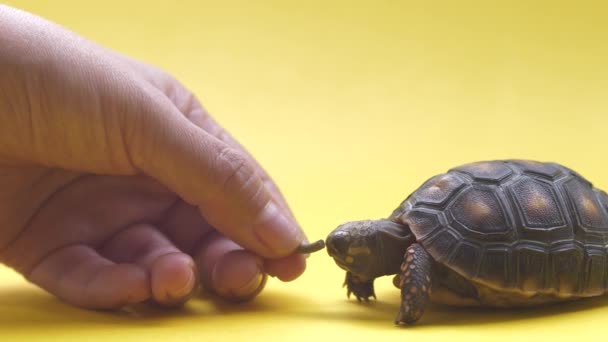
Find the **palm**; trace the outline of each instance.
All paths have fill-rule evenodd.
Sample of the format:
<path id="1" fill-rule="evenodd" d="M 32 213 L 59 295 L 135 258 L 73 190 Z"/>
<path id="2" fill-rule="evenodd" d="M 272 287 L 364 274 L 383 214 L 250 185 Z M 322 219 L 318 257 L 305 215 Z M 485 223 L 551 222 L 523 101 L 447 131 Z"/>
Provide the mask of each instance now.
<path id="1" fill-rule="evenodd" d="M 155 183 L 142 177 L 116 177 L 87 175 L 58 170 L 39 169 L 40 173 L 46 173 L 41 179 L 34 176 L 22 177 L 21 184 L 12 184 L 11 187 L 23 189 L 17 196 L 40 200 L 30 203 L 2 203 L 14 207 L 19 206 L 25 217 L 13 217 L 12 219 L 23 223 L 13 235 L 12 240 L 2 257 L 11 259 L 11 251 L 28 251 L 27 261 L 23 260 L 12 264 L 20 271 L 27 274 L 40 259 L 52 251 L 68 245 L 83 244 L 99 249 L 106 240 L 134 222 L 154 223 L 160 219 L 160 215 L 176 200 L 174 196 Z M 22 196 L 26 191 L 28 196 Z"/>
<path id="2" fill-rule="evenodd" d="M 208 232 L 203 220 L 194 209 L 179 201 L 177 197 L 153 180 L 143 177 L 128 177 L 96 176 L 42 168 L 4 168 L 0 170 L 6 177 L 0 178 L 0 187 L 11 190 L 2 201 L 0 207 L 7 209 L 0 218 L 4 222 L 10 222 L 15 229 L 11 231 L 1 231 L 0 240 L 4 243 L 0 257 L 4 262 L 43 287 L 47 287 L 44 279 L 70 272 L 75 264 L 83 260 L 75 260 L 52 267 L 53 258 L 75 247 L 89 248 L 110 261 L 120 263 L 151 264 L 160 254 L 175 252 L 171 244 L 164 242 L 160 233 L 151 236 L 147 231 L 145 235 L 138 232 L 155 229 L 164 232 L 190 253 L 197 241 Z M 48 291 L 54 292 L 53 286 L 49 285 Z M 6 215 L 11 213 L 20 213 L 21 215 Z M 178 229 L 171 226 L 179 223 Z M 184 216 L 184 211 L 191 214 Z"/>

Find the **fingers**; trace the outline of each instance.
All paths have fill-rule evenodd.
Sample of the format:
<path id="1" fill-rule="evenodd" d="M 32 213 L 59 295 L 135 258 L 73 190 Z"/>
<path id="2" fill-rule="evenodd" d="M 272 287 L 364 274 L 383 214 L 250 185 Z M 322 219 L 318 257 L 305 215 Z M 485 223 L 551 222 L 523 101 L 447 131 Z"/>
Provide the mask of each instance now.
<path id="1" fill-rule="evenodd" d="M 264 264 L 264 268 L 266 272 L 270 275 L 278 277 L 282 281 L 288 282 L 296 279 L 305 271 L 306 267 L 306 257 L 302 255 L 298 254 L 294 254 L 284 258 L 278 259 L 271 259 L 267 260 Z"/>
<path id="2" fill-rule="evenodd" d="M 209 233 L 210 234 L 216 230 L 207 222 L 204 219 L 197 208 L 182 201 L 178 201 L 171 209 L 167 211 L 163 220 L 157 223 L 160 230 L 182 251 L 191 255 Z"/>
<path id="3" fill-rule="evenodd" d="M 265 286 L 267 277 L 264 273 L 263 268 L 263 262 L 261 258 L 250 252 L 245 250 L 232 241 L 225 237 L 218 234 L 211 234 L 201 245 L 199 250 L 195 252 L 195 258 L 204 288 L 226 299 L 236 301 L 243 301 L 248 300 L 256 296 Z"/>
<path id="4" fill-rule="evenodd" d="M 141 224 L 123 230 L 106 243 L 99 253 L 87 246 L 81 245 L 62 248 L 48 256 L 33 269 L 28 278 L 29 280 L 73 305 L 95 309 L 118 308 L 128 304 L 141 302 L 150 298 L 159 304 L 171 306 L 183 303 L 193 294 L 197 284 L 196 268 L 191 257 L 181 252 L 164 236 L 154 227 Z"/>
<path id="5" fill-rule="evenodd" d="M 255 168 L 243 153 L 219 140 L 192 123 L 179 112 L 168 99 L 158 96 L 143 104 L 148 115 L 145 126 L 140 128 L 141 121 L 133 122 L 133 133 L 127 144 L 132 159 L 137 168 L 160 181 L 178 194 L 189 203 L 197 206 L 210 224 L 224 234 L 243 246 L 266 258 L 278 258 L 292 253 L 303 239 L 303 234 L 295 221 L 289 216 L 267 188 Z"/>
<path id="6" fill-rule="evenodd" d="M 149 298 L 150 294 L 148 273 L 140 266 L 132 264 L 116 264 L 101 256 L 92 248 L 82 245 L 74 245 L 59 249 L 48 256 L 34 267 L 27 278 L 34 283 L 67 302 L 80 307 L 95 309 L 104 309 L 117 308 L 127 304 L 140 302 Z"/>
<path id="7" fill-rule="evenodd" d="M 167 212 L 165 219 L 159 225 L 164 234 L 181 250 L 196 257 L 198 256 L 197 262 L 200 274 L 210 274 L 211 268 L 215 266 L 218 260 L 204 261 L 209 256 L 212 260 L 222 254 L 222 248 L 228 248 L 223 251 L 241 250 L 243 249 L 234 243 L 228 243 L 222 242 L 228 238 L 218 239 L 218 235 L 213 228 L 202 217 L 196 208 L 192 206 L 180 201 L 171 210 Z M 283 281 L 289 281 L 293 280 L 303 273 L 306 267 L 304 255 L 290 255 L 284 258 L 263 260 L 263 266 L 262 271 L 278 278 Z M 238 269 L 239 265 L 236 268 L 228 266 L 229 269 Z M 218 246 L 223 246 L 218 253 Z M 211 284 L 207 280 L 207 285 Z"/>
<path id="8" fill-rule="evenodd" d="M 197 282 L 196 270 L 192 258 L 188 255 L 183 253 L 166 238 L 159 230 L 152 226 L 144 224 L 136 224 L 122 231 L 106 242 L 100 253 L 116 263 L 134 263 L 149 271 L 152 299 L 156 302 L 163 305 L 176 305 L 184 303 L 194 292 Z"/>
<path id="9" fill-rule="evenodd" d="M 167 214 L 166 218 L 160 223 L 160 227 L 167 237 L 173 241 L 178 248 L 191 254 L 196 262 L 198 272 L 204 289 L 231 301 L 241 301 L 253 298 L 263 289 L 266 277 L 263 273 L 263 260 L 254 254 L 246 251 L 240 246 L 215 231 L 202 217 L 196 208 L 181 201 L 173 207 Z"/>

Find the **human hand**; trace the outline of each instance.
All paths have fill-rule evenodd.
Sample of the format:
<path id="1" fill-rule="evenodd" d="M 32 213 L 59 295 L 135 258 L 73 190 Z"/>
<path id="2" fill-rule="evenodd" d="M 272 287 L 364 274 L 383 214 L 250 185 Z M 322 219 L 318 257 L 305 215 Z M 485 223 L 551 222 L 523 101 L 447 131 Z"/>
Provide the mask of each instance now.
<path id="1" fill-rule="evenodd" d="M 184 302 L 193 292 L 199 279 L 204 289 L 229 299 L 242 300 L 254 297 L 264 286 L 267 273 L 285 281 L 296 279 L 305 270 L 305 258 L 293 251 L 305 238 L 275 184 L 246 151 L 207 114 L 193 94 L 166 73 L 98 46 L 52 23 L 24 12 L 0 5 L 0 190 L 0 261 L 13 268 L 30 281 L 71 304 L 88 308 L 114 308 L 149 300 L 168 305 Z"/>

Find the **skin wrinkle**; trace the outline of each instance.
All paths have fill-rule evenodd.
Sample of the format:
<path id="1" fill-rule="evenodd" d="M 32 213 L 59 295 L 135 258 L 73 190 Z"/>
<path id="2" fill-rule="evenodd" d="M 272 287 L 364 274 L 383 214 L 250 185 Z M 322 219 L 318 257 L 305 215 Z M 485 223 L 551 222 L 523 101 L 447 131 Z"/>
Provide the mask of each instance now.
<path id="1" fill-rule="evenodd" d="M 9 89 L 0 82 L 0 91 L 1 99 L 12 99 L 12 101 L 4 100 L 0 102 L 1 108 L 6 107 L 1 113 L 11 113 L 12 115 L 6 115 L 0 116 L 0 124 L 5 127 L 10 126 L 9 118 L 28 118 L 18 110 L 18 105 L 16 102 L 24 103 L 28 113 L 31 113 L 31 105 L 29 99 L 22 99 L 22 96 L 28 97 L 27 83 L 18 81 L 18 78 L 12 76 L 17 73 L 15 71 L 9 71 L 4 73 L 0 81 L 4 80 L 7 84 L 11 84 L 14 87 L 22 88 L 20 92 L 18 92 L 21 96 L 14 96 L 10 94 Z M 0 143 L 8 147 L 8 150 L 12 150 L 12 154 L 7 151 L 2 151 L 8 155 L 4 158 L 10 157 L 14 157 L 16 149 L 13 145 L 12 141 L 18 140 L 14 139 L 7 140 L 7 137 L 11 134 L 15 134 L 13 130 L 10 133 L 0 137 Z M 25 138 L 34 141 L 33 137 L 30 137 L 34 130 L 30 129 L 30 136 Z M 9 66 L 2 65 L 2 70 L 11 69 Z M 30 124 L 26 126 L 32 127 L 30 115 Z"/>
<path id="2" fill-rule="evenodd" d="M 40 145 L 37 138 L 36 129 L 34 124 L 33 111 L 33 103 L 31 93 L 32 95 L 31 88 L 31 82 L 28 82 L 28 78 L 26 76 L 24 84 L 24 88 L 25 88 L 23 93 L 25 97 L 26 108 L 26 112 L 24 115 L 29 124 L 29 131 L 30 133 L 27 138 L 32 143 L 33 149 L 32 153 L 35 155 L 39 155 L 38 148 L 36 148 Z"/>
<path id="3" fill-rule="evenodd" d="M 213 231 L 208 234 L 208 239 L 202 242 L 197 249 L 193 257 L 197 260 L 201 260 L 197 267 L 200 270 L 201 284 L 204 289 L 211 292 L 216 293 L 217 288 L 217 284 L 214 283 L 213 275 L 217 265 L 224 258 L 231 253 L 238 251 L 244 251 L 237 245 L 228 239 L 217 231 Z"/>
<path id="4" fill-rule="evenodd" d="M 246 180 L 241 183 L 241 189 L 247 189 L 255 187 L 255 192 L 247 191 L 247 193 L 252 193 L 246 201 L 241 205 L 245 208 L 254 204 L 254 205 L 249 212 L 256 213 L 249 217 L 251 224 L 250 230 L 254 230 L 257 222 L 264 209 L 268 204 L 271 199 L 267 198 L 265 190 L 259 179 L 255 174 L 251 173 Z"/>
<path id="5" fill-rule="evenodd" d="M 137 165 L 143 165 L 137 163 L 133 154 L 142 155 L 145 148 L 139 149 L 138 153 L 133 150 L 134 141 L 137 141 L 136 136 L 140 139 L 146 135 L 142 133 L 137 134 L 138 128 L 147 121 L 141 117 L 141 113 L 145 111 L 143 108 L 139 108 L 135 103 L 148 103 L 150 99 L 135 87 L 126 85 L 127 89 L 124 89 L 124 94 L 129 94 L 127 101 L 128 107 L 117 110 L 107 109 L 100 105 L 100 113 L 111 112 L 117 112 L 121 114 L 110 116 L 104 116 L 111 118 L 104 121 L 118 118 L 113 125 L 104 125 L 106 131 L 118 132 L 119 141 L 114 144 L 119 148 L 111 148 L 112 151 L 120 151 L 124 155 L 115 159 L 121 160 L 122 159 L 126 161 L 125 174 L 142 174 L 141 168 Z M 108 140 L 108 145 L 112 146 L 111 142 L 117 139 Z M 145 131 L 146 127 L 140 129 L 141 133 Z M 112 101 L 100 101 L 103 103 Z M 131 117 L 135 115 L 140 117 Z M 104 94 L 107 92 L 100 92 Z M 133 99 L 140 99 L 136 101 Z"/>
<path id="6" fill-rule="evenodd" d="M 97 68 L 87 71 L 84 78 L 91 83 L 91 92 L 98 105 L 94 107 L 98 109 L 97 113 L 99 117 L 98 121 L 104 123 L 103 127 L 108 132 L 118 132 L 119 139 L 107 139 L 106 143 L 110 146 L 109 152 L 116 151 L 121 152 L 122 156 L 110 153 L 108 157 L 110 164 L 119 164 L 126 174 L 132 174 L 141 173 L 134 162 L 130 152 L 130 144 L 135 136 L 142 136 L 133 133 L 133 126 L 137 126 L 144 122 L 143 118 L 131 117 L 135 115 L 140 116 L 142 112 L 146 112 L 145 108 L 139 108 L 141 104 L 156 103 L 155 99 L 148 94 L 149 91 L 155 92 L 155 88 L 148 86 L 147 82 L 139 82 L 137 77 L 133 77 L 131 72 L 123 68 L 117 68 L 106 60 L 98 58 L 94 55 L 90 56 Z M 122 101 L 117 101 L 106 94 L 114 94 L 117 91 L 123 99 Z M 96 90 L 94 84 L 101 83 L 102 88 Z M 125 75 L 129 75 L 130 82 L 124 82 Z M 120 84 L 121 89 L 114 89 L 116 84 Z M 126 160 L 126 162 L 113 162 L 113 160 Z M 105 115 L 105 113 L 116 113 L 113 115 Z M 100 77 L 103 82 L 97 82 Z M 119 107 L 121 103 L 125 105 Z"/>
<path id="7" fill-rule="evenodd" d="M 252 232 L 259 243 L 263 245 L 266 249 L 271 250 L 272 250 L 272 248 L 260 234 L 257 229 L 251 229 Z M 268 201 L 267 206 L 270 205 L 271 205 L 271 201 Z M 265 206 L 262 210 L 263 211 L 265 210 Z"/>
<path id="8" fill-rule="evenodd" d="M 251 178 L 251 182 L 255 182 L 254 186 L 257 188 L 249 200 L 249 203 L 255 203 L 256 207 L 253 211 L 257 214 L 253 217 L 251 217 L 252 223 L 254 225 L 261 222 L 259 222 L 260 216 L 264 214 L 266 207 L 274 203 L 276 204 L 273 199 L 271 195 L 270 196 L 266 190 L 262 181 L 256 176 Z M 245 185 L 249 185 L 248 183 Z M 280 215 L 280 213 L 277 214 Z"/>
<path id="9" fill-rule="evenodd" d="M 85 282 L 85 286 L 81 288 L 82 293 L 80 298 L 90 298 L 95 296 L 91 294 L 91 284 L 93 284 L 95 280 L 97 280 L 100 275 L 112 265 L 110 263 L 99 268 L 90 269 L 90 275 L 89 273 Z M 80 267 L 85 262 L 76 265 L 78 266 L 72 269 L 77 270 L 79 265 Z M 89 258 L 85 260 L 90 260 Z"/>
<path id="10" fill-rule="evenodd" d="M 42 173 L 28 184 L 21 191 L 22 193 L 29 194 L 35 193 L 37 189 L 43 186 L 46 179 L 51 179 L 55 172 L 54 169 L 46 169 L 35 167 L 34 171 L 41 171 Z M 48 196 L 52 195 L 52 191 L 41 198 L 32 199 L 24 197 L 21 201 L 30 204 L 38 202 L 38 206 L 45 201 Z M 19 232 L 30 221 L 29 217 L 24 219 L 18 219 L 18 221 L 22 221 L 20 225 L 19 223 L 13 226 L 16 230 L 14 240 L 16 240 Z M 14 204 L 20 200 L 14 201 L 15 197 L 19 198 L 17 194 L 9 194 L 6 199 L 7 201 L 12 200 Z M 23 210 L 16 209 L 12 210 L 13 216 L 19 216 Z M 4 249 L 4 244 L 0 242 L 0 257 Z M 34 205 L 33 212 L 30 216 L 36 213 L 38 207 Z M 9 236 L 9 245 L 13 239 Z M 1 198 L 0 199 L 0 203 L 2 203 Z M 6 221 L 10 221 L 10 218 Z"/>
<path id="11" fill-rule="evenodd" d="M 99 250 L 103 250 L 106 244 L 113 239 L 120 233 L 124 233 L 124 229 L 131 226 L 139 224 L 147 224 L 143 222 L 130 222 L 125 224 L 120 228 L 113 234 L 111 234 L 108 238 L 97 244 L 96 248 Z M 168 206 L 168 208 L 164 210 L 160 213 L 157 215 L 161 218 L 158 221 L 162 220 L 162 217 L 165 217 L 170 210 L 181 201 L 180 200 L 179 198 L 176 198 L 173 203 Z M 156 223 L 155 220 L 152 220 L 151 223 L 154 224 Z"/>
<path id="12" fill-rule="evenodd" d="M 127 128 L 122 130 L 124 133 L 120 136 L 126 136 L 126 154 L 128 159 L 133 167 L 140 172 L 146 164 L 150 163 L 148 153 L 156 150 L 156 148 L 143 148 L 147 144 L 151 145 L 155 144 L 154 139 L 147 139 L 149 130 L 146 126 L 147 122 L 144 120 L 131 120 L 131 122 L 126 125 Z M 157 136 L 154 133 L 152 137 Z"/>
<path id="13" fill-rule="evenodd" d="M 187 254 L 192 255 L 199 249 L 201 240 L 206 238 L 211 233 L 215 231 L 213 227 L 201 216 L 198 208 L 189 204 L 178 198 L 175 204 L 169 209 L 160 221 L 156 223 L 162 232 L 179 248 Z M 190 223 L 178 222 L 175 221 L 178 214 L 182 219 L 188 213 L 182 213 L 184 205 L 193 208 L 196 212 L 197 218 L 194 220 L 198 220 L 202 221 L 194 224 L 198 228 L 194 228 L 197 235 L 194 242 L 188 239 L 189 246 L 187 248 L 182 244 L 186 241 L 179 241 L 183 239 L 179 236 L 181 232 L 177 226 L 190 226 Z"/>
<path id="14" fill-rule="evenodd" d="M 75 244 L 78 245 L 87 246 L 97 250 L 101 250 L 101 246 L 105 245 L 105 242 L 113 238 L 117 234 L 124 231 L 125 228 L 132 226 L 138 223 L 140 219 L 134 219 L 134 221 L 125 222 L 124 224 L 119 227 L 115 227 L 115 232 L 109 235 L 109 237 L 97 242 L 98 243 L 92 243 L 88 241 L 68 241 L 63 244 L 56 247 L 51 250 L 41 257 L 41 261 L 48 257 L 51 254 L 52 250 L 57 250 L 63 247 L 70 246 Z M 69 184 L 61 189 L 61 191 L 57 191 L 53 193 L 53 197 L 62 195 L 64 191 L 67 191 L 74 183 L 79 182 L 83 182 L 88 179 L 96 177 L 92 175 L 83 174 Z M 36 213 L 36 217 L 32 217 L 30 221 L 34 221 L 38 214 L 46 205 L 50 201 L 46 201 L 44 206 L 40 206 Z M 27 228 L 22 230 L 19 237 L 14 240 L 16 241 L 30 229 L 31 223 Z M 166 210 L 155 214 L 156 217 L 162 217 L 162 215 L 165 215 Z M 177 201 L 178 199 L 173 200 Z M 150 221 L 154 222 L 155 220 Z"/>
<path id="15" fill-rule="evenodd" d="M 76 64 L 72 68 L 77 71 L 76 76 L 62 82 L 63 87 L 53 91 L 60 91 L 60 97 L 69 96 L 66 91 L 74 87 L 78 87 L 78 92 L 83 91 L 87 94 L 92 95 L 107 92 L 107 89 L 96 89 L 92 79 L 96 79 L 101 80 L 100 84 L 106 84 L 120 78 L 113 68 L 107 67 L 107 63 L 100 63 L 100 61 L 93 60 L 94 68 L 85 68 L 80 60 L 76 60 Z M 103 102 L 99 96 L 89 96 L 94 103 L 91 107 L 77 102 L 75 108 L 67 108 L 70 115 L 77 116 L 81 116 L 77 111 L 87 107 L 93 108 L 93 111 L 88 110 L 88 116 L 97 113 L 97 117 L 94 121 L 103 122 L 100 111 L 103 110 L 99 104 Z M 45 99 L 44 103 L 50 104 L 53 107 L 47 108 L 39 108 L 39 112 L 48 112 L 57 109 L 58 103 L 49 97 L 45 87 L 41 87 L 37 91 L 29 85 L 28 96 L 33 92 L 43 94 Z M 62 77 L 64 68 L 54 62 L 51 68 L 45 68 L 44 73 L 50 70 L 53 77 L 35 81 L 38 84 L 42 84 L 53 83 L 57 78 Z M 98 65 L 106 66 L 108 70 L 104 74 L 97 71 Z M 43 153 L 37 152 L 33 155 L 39 156 L 39 159 L 44 160 L 45 158 Z M 37 70 L 36 74 L 42 73 L 42 70 Z M 75 131 L 69 129 L 65 132 L 70 132 Z M 127 82 L 113 82 L 116 83 L 129 83 Z M 134 94 L 127 90 L 126 93 Z M 109 143 L 113 140 L 105 140 Z M 111 152 L 117 149 L 110 149 Z M 101 125 L 104 129 L 106 125 Z M 39 126 L 46 127 L 44 124 Z M 31 81 L 27 84 L 33 84 Z M 80 84 L 76 86 L 75 82 Z M 82 84 L 86 85 L 83 88 Z M 109 112 L 113 111 L 110 108 Z M 35 149 L 40 151 L 40 148 Z"/>
<path id="16" fill-rule="evenodd" d="M 144 222 L 131 222 L 133 223 L 128 223 L 124 225 L 113 234 L 112 234 L 106 239 L 95 246 L 98 251 L 106 251 L 109 245 L 118 237 L 126 232 L 126 229 L 139 225 L 155 226 L 153 224 L 149 224 Z M 143 245 L 145 246 L 140 246 L 134 250 L 130 250 L 130 257 L 125 259 L 132 259 L 133 256 L 141 253 L 141 250 L 151 246 Z M 171 210 L 175 204 L 179 202 L 179 199 L 176 199 L 174 203 L 165 210 L 159 216 L 163 217 L 167 212 Z M 159 233 L 163 234 L 162 232 Z"/>
<path id="17" fill-rule="evenodd" d="M 289 215 L 292 220 L 295 221 L 295 217 L 282 197 L 279 190 L 270 179 L 266 172 L 262 169 L 257 168 L 257 171 L 259 171 L 258 177 L 260 177 L 263 183 L 270 192 L 276 201 Z M 227 131 L 217 126 L 211 125 L 211 127 L 216 127 L 218 128 L 211 132 L 210 133 L 215 136 L 222 141 L 232 146 L 233 137 Z M 214 120 L 208 115 L 204 115 L 204 119 L 206 117 L 211 124 Z M 253 157 L 245 155 L 246 158 L 251 161 Z M 206 113 L 203 110 L 202 113 Z"/>
<path id="18" fill-rule="evenodd" d="M 217 242 L 222 236 L 216 231 L 211 231 L 206 234 L 206 239 L 201 239 L 194 250 L 196 252 L 192 255 L 195 260 L 202 256 L 208 257 L 210 246 Z M 214 263 L 207 272 L 201 272 L 201 278 L 203 288 L 212 289 L 211 273 L 216 264 Z M 203 266 L 208 266 L 201 263 L 197 265 L 197 268 L 203 268 Z M 204 259 L 210 259 L 206 258 Z"/>
<path id="19" fill-rule="evenodd" d="M 90 176 L 83 174 L 79 174 L 65 183 L 56 188 L 57 190 L 49 194 L 46 199 L 42 200 L 40 204 L 35 208 L 33 213 L 30 216 L 14 238 L 10 239 L 8 243 L 0 247 L 0 258 L 4 259 L 3 254 L 18 240 L 30 229 L 31 229 L 31 225 L 34 220 L 39 214 L 42 209 L 50 202 L 73 184 L 82 180 Z"/>
<path id="20" fill-rule="evenodd" d="M 95 298 L 96 293 L 91 290 L 91 286 L 105 271 L 109 270 L 116 271 L 116 269 L 111 270 L 113 265 L 109 264 L 94 270 L 96 272 L 91 272 L 92 276 L 86 281 L 85 286 L 81 288 L 82 293 L 85 293 L 79 298 Z M 127 293 L 126 297 L 120 298 L 115 298 L 110 305 L 106 303 L 101 304 L 106 308 L 116 308 L 128 303 L 129 303 L 129 299 L 132 295 L 131 293 Z M 133 264 L 129 264 L 130 266 L 139 268 L 142 272 L 143 271 L 147 278 L 150 279 L 150 275 L 148 271 L 138 266 Z M 148 297 L 152 294 L 150 289 L 148 289 L 149 292 Z M 100 301 L 97 297 L 94 301 Z M 101 300 L 103 303 L 103 298 Z"/>
<path id="21" fill-rule="evenodd" d="M 122 77 L 117 70 L 108 63 L 105 63 L 109 72 L 100 73 L 102 80 L 101 85 L 102 89 L 97 89 L 96 82 L 92 82 L 97 74 L 90 71 L 86 78 L 88 82 L 94 103 L 93 108 L 97 108 L 98 121 L 103 122 L 102 129 L 106 144 L 111 147 L 108 150 L 108 160 L 112 170 L 125 169 L 125 174 L 134 174 L 141 173 L 134 166 L 133 162 L 130 156 L 125 137 L 124 127 L 129 127 L 125 124 L 130 120 L 125 120 L 126 114 L 126 108 L 109 109 L 107 104 L 116 105 L 106 94 L 111 93 L 112 89 L 107 85 L 119 83 Z M 127 104 L 132 105 L 133 101 L 132 98 L 137 94 L 136 87 L 129 87 L 130 82 L 121 86 L 125 88 L 122 94 L 130 94 Z M 91 60 L 103 67 L 105 64 L 92 54 Z M 113 112 L 120 114 L 115 115 L 105 115 Z M 115 135 L 111 132 L 119 132 Z M 112 153 L 113 150 L 120 153 Z M 85 68 L 85 76 L 87 71 Z M 136 122 L 139 120 L 131 120 Z M 118 139 L 114 139 L 117 135 Z"/>
<path id="22" fill-rule="evenodd" d="M 90 260 L 83 258 L 81 259 L 70 259 L 75 262 L 66 268 L 71 271 L 69 272 L 59 273 L 57 284 L 61 284 L 65 282 L 70 273 L 77 269 L 84 264 Z M 64 248 L 59 248 L 48 254 L 48 258 L 57 253 L 64 251 L 70 248 L 81 247 L 77 244 L 73 244 Z M 36 269 L 35 266 L 28 274 L 27 279 L 29 279 Z M 87 288 L 90 282 L 86 282 L 85 288 Z M 43 258 L 42 261 L 46 260 L 46 258 Z M 70 288 L 67 285 L 66 288 Z"/>
<path id="23" fill-rule="evenodd" d="M 213 193 L 214 193 L 211 198 L 230 196 L 235 186 L 239 186 L 243 187 L 244 183 L 240 180 L 246 179 L 245 183 L 255 176 L 254 172 L 249 167 L 245 158 L 242 157 L 233 147 L 225 146 L 220 151 L 217 156 L 217 160 L 215 164 L 218 165 L 222 164 L 225 165 L 222 169 L 227 171 L 224 172 L 223 179 L 218 182 L 219 186 Z M 242 172 L 245 176 L 239 176 Z"/>
<path id="24" fill-rule="evenodd" d="M 76 247 L 81 247 L 84 245 L 80 242 L 73 242 L 58 246 L 50 250 L 42 256 L 41 256 L 37 262 L 28 268 L 18 271 L 23 274 L 24 278 L 30 280 L 32 275 L 41 264 L 56 253 L 60 252 L 69 248 Z M 67 267 L 67 269 L 73 269 L 73 267 Z M 81 262 L 85 262 L 86 260 L 82 259 Z M 61 277 L 62 277 L 66 274 L 62 274 Z"/>
<path id="25" fill-rule="evenodd" d="M 91 294 L 91 284 L 95 282 L 94 281 L 98 279 L 99 275 L 105 270 L 105 267 L 101 267 L 103 268 L 95 269 L 95 272 L 91 272 L 90 276 L 86 278 L 88 278 L 85 282 L 85 286 L 81 288 L 82 293 L 80 298 L 88 298 L 95 297 L 94 294 Z M 118 302 L 122 301 L 119 298 Z"/>
<path id="26" fill-rule="evenodd" d="M 222 176 L 223 177 L 231 178 L 236 171 L 235 169 L 242 165 L 231 165 L 231 159 L 238 159 L 237 164 L 242 162 L 243 157 L 240 156 L 240 152 L 230 146 L 222 146 L 220 151 L 214 158 L 215 162 L 210 163 L 212 169 L 220 169 L 222 165 L 228 165 L 227 169 Z M 200 200 L 204 202 L 210 202 L 217 198 L 222 191 L 223 187 L 221 184 L 225 184 L 228 180 L 219 179 L 208 183 L 209 187 L 198 193 Z M 193 128 L 194 131 L 202 130 L 205 134 L 209 134 L 182 115 L 181 117 L 185 119 L 185 123 Z M 206 151 L 211 151 L 220 146 L 220 144 L 213 144 L 211 139 L 204 147 Z M 169 100 L 165 95 L 157 89 L 154 90 L 167 100 Z M 188 203 L 193 204 L 197 202 L 193 198 L 187 199 Z M 179 112 L 179 111 L 172 102 L 168 101 L 168 104 L 173 107 Z M 140 165 L 144 165 L 145 161 L 135 162 Z M 190 131 L 182 131 L 182 136 L 188 133 Z M 148 136 L 149 134 L 144 133 L 144 134 L 138 136 Z M 219 161 L 228 161 L 228 163 L 217 162 Z M 147 148 L 151 151 L 156 149 Z M 227 156 L 231 156 L 233 158 L 227 158 Z M 145 167 L 140 167 L 140 169 L 145 169 Z M 136 120 L 139 121 L 146 121 L 144 120 Z M 216 138 L 210 135 L 209 137 Z M 205 178 L 212 178 L 208 176 Z M 187 191 L 182 191 L 183 193 Z"/>
<path id="27" fill-rule="evenodd" d="M 185 251 L 186 253 L 190 255 L 194 255 L 199 251 L 200 251 L 202 247 L 208 239 L 209 240 L 214 235 L 212 234 L 217 234 L 217 231 L 216 231 L 212 229 L 208 229 L 210 230 L 202 231 L 201 235 L 189 250 Z"/>
<path id="28" fill-rule="evenodd" d="M 129 142 L 133 141 L 135 134 L 136 129 L 133 126 L 141 120 L 130 120 L 134 124 L 128 125 L 129 120 L 126 120 L 126 115 L 122 115 L 123 121 L 119 120 L 117 124 L 118 128 L 120 144 L 121 146 L 125 146 L 124 151 L 124 158 L 126 162 L 132 169 L 134 174 L 142 174 L 142 171 L 138 167 L 134 160 L 132 154 L 132 150 Z"/>
<path id="29" fill-rule="evenodd" d="M 229 145 L 235 145 L 234 139 L 229 132 L 217 125 L 211 117 L 203 110 L 201 110 L 202 118 L 201 126 L 203 127 L 208 126 L 207 131 L 210 131 L 210 134 L 217 137 L 221 141 Z M 256 170 L 260 173 L 258 175 L 261 179 L 263 183 L 270 192 L 279 205 L 287 212 L 291 219 L 295 222 L 295 217 L 284 200 L 278 188 L 270 179 L 267 173 L 263 169 L 259 168 Z M 244 155 L 248 160 L 252 161 L 253 157 L 249 155 Z"/>
<path id="30" fill-rule="evenodd" d="M 157 260 L 165 256 L 173 254 L 177 254 L 182 255 L 181 251 L 176 251 L 175 246 L 171 245 L 166 245 L 159 247 L 153 242 L 149 242 L 139 249 L 132 256 L 139 257 L 133 260 L 136 263 L 141 263 L 145 264 L 152 263 Z M 148 258 L 154 258 L 149 260 Z"/>

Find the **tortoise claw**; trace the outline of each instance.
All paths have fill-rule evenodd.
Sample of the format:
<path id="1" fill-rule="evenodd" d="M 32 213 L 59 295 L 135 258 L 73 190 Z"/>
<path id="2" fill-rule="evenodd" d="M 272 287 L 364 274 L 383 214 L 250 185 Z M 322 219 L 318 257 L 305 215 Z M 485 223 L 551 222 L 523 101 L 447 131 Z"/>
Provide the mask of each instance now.
<path id="1" fill-rule="evenodd" d="M 350 300 L 350 295 L 354 294 L 358 302 L 362 302 L 362 300 L 369 303 L 369 297 L 377 298 L 374 291 L 373 280 L 364 280 L 356 276 L 349 272 L 347 273 L 344 285 L 347 287 L 347 296 Z"/>

